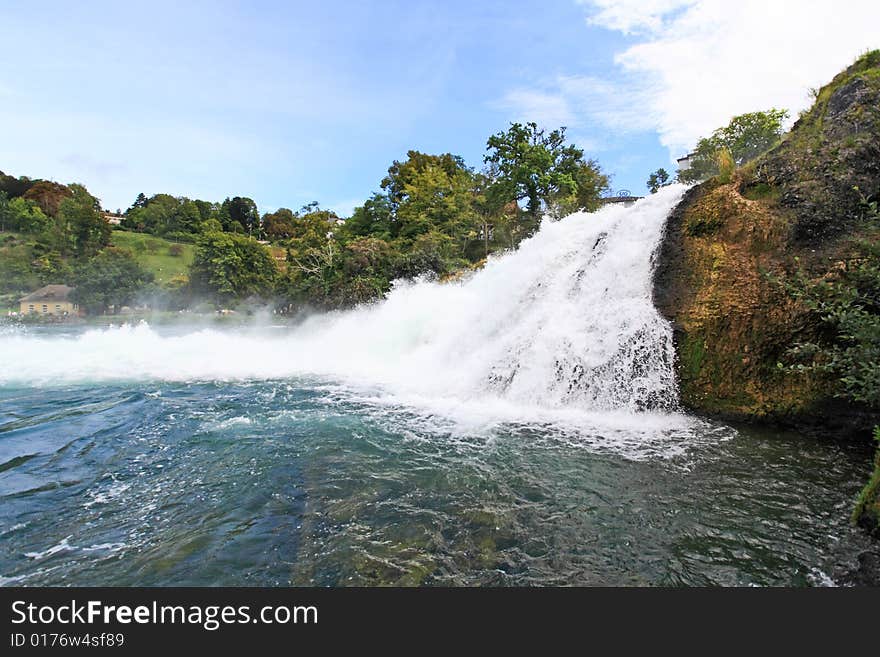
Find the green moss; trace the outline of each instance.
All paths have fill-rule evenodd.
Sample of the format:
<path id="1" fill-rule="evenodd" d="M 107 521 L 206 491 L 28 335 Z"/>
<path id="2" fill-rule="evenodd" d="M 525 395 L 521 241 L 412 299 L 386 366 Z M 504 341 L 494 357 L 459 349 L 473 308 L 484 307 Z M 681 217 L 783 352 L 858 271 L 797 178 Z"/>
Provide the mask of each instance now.
<path id="1" fill-rule="evenodd" d="M 778 188 L 763 182 L 758 183 L 747 186 L 743 188 L 742 193 L 743 197 L 753 201 L 778 200 L 782 193 Z"/>
<path id="2" fill-rule="evenodd" d="M 864 527 L 873 533 L 880 534 L 880 445 L 878 445 L 874 461 L 874 471 L 869 481 L 860 494 L 853 511 L 852 516 L 853 522 Z M 876 427 L 874 431 L 874 439 L 880 443 L 880 427 Z"/>
<path id="3" fill-rule="evenodd" d="M 701 208 L 688 213 L 686 219 L 685 227 L 688 234 L 693 237 L 702 237 L 714 233 L 723 226 L 724 221 L 718 212 L 710 211 Z"/>
<path id="4" fill-rule="evenodd" d="M 700 374 L 706 355 L 705 341 L 700 337 L 696 336 L 687 335 L 681 350 L 681 355 L 684 372 L 692 379 L 696 379 Z"/>

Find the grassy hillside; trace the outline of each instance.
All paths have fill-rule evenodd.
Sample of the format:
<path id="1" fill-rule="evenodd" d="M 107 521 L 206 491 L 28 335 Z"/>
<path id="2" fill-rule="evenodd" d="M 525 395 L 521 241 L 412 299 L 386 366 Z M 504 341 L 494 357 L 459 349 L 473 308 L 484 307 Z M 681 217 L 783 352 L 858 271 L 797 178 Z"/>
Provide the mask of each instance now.
<path id="1" fill-rule="evenodd" d="M 157 237 L 145 234 L 117 230 L 112 233 L 111 242 L 113 246 L 126 249 L 132 252 L 140 264 L 153 273 L 157 283 L 163 284 L 176 277 L 187 276 L 188 269 L 193 260 L 195 247 L 191 244 L 173 242 Z"/>

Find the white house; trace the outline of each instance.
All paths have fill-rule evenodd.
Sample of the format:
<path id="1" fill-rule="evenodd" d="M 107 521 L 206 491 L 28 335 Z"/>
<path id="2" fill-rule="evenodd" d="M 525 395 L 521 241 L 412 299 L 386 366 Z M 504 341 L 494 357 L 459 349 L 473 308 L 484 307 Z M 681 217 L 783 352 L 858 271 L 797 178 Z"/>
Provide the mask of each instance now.
<path id="1" fill-rule="evenodd" d="M 676 160 L 679 171 L 683 171 L 687 170 L 691 168 L 693 159 L 697 153 L 691 152 L 680 158 Z"/>

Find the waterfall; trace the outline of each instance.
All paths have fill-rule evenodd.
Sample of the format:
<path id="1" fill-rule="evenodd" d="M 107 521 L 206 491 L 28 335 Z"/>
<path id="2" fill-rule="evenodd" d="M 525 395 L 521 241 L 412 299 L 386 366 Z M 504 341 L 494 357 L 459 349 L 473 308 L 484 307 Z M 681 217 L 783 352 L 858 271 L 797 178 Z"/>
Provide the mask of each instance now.
<path id="1" fill-rule="evenodd" d="M 491 258 L 484 268 L 455 283 L 399 282 L 384 301 L 350 310 L 313 316 L 294 328 L 263 327 L 229 330 L 212 327 L 160 330 L 145 324 L 89 330 L 64 336 L 17 330 L 0 333 L 0 385 L 51 385 L 106 381 L 185 381 L 275 379 L 315 377 L 384 390 L 392 394 L 459 400 L 489 399 L 533 406 L 605 411 L 673 410 L 677 401 L 671 328 L 651 304 L 652 261 L 668 214 L 682 195 L 682 186 L 671 186 L 626 208 L 613 204 L 593 213 L 576 213 L 557 221 L 545 220 L 539 231 L 514 252 Z"/>

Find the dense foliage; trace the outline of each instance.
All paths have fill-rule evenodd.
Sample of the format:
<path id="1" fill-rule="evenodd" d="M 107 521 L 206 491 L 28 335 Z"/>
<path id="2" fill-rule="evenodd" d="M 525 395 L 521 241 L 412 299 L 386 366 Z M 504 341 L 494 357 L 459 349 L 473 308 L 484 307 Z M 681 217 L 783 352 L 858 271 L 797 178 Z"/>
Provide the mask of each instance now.
<path id="1" fill-rule="evenodd" d="M 489 188 L 490 198 L 495 201 L 497 206 L 512 200 L 525 201 L 527 212 L 534 225 L 542 212 L 558 216 L 578 210 L 595 209 L 601 192 L 608 188 L 608 179 L 600 173 L 594 160 L 584 160 L 584 152 L 575 146 L 565 143 L 565 128 L 547 132 L 533 123 L 513 123 L 507 131 L 495 134 L 487 141 L 488 153 L 483 160 L 488 164 L 492 184 Z"/>
<path id="2" fill-rule="evenodd" d="M 839 395 L 880 409 L 880 242 L 863 240 L 857 243 L 857 257 L 843 264 L 835 274 L 814 281 L 801 271 L 789 287 L 794 297 L 800 300 L 811 312 L 821 330 L 810 340 L 798 343 L 788 352 L 797 371 L 809 370 L 829 375 L 837 382 Z"/>
<path id="3" fill-rule="evenodd" d="M 99 202 L 80 184 L 63 185 L 54 182 L 11 177 L 0 172 L 0 293 L 0 305 L 13 305 L 19 296 L 45 284 L 54 283 L 72 283 L 76 267 L 105 249 L 110 243 L 111 228 L 101 215 Z"/>
<path id="4" fill-rule="evenodd" d="M 75 288 L 71 295 L 72 300 L 92 314 L 103 313 L 111 309 L 118 313 L 122 307 L 133 303 L 137 298 L 154 279 L 153 275 L 142 267 L 128 251 L 112 248 L 107 248 L 92 258 L 80 264 L 74 273 L 72 281 Z"/>
<path id="5" fill-rule="evenodd" d="M 211 232 L 199 238 L 195 259 L 191 268 L 191 286 L 196 293 L 225 302 L 257 296 L 265 296 L 273 291 L 277 276 L 277 270 L 274 262 L 268 251 L 256 241 L 243 236 L 229 233 Z"/>

